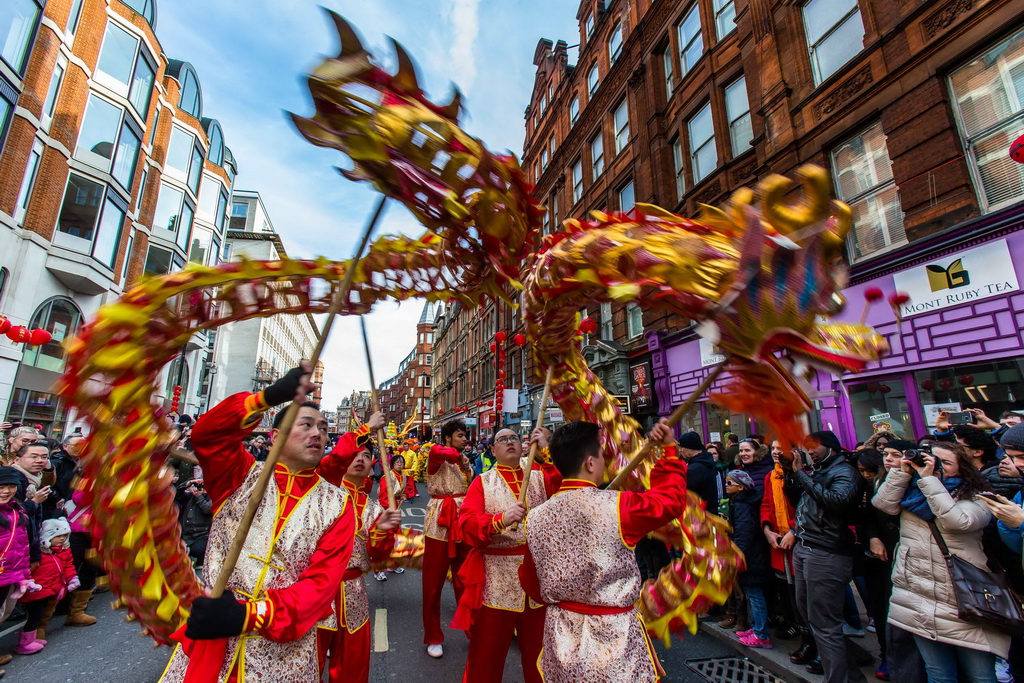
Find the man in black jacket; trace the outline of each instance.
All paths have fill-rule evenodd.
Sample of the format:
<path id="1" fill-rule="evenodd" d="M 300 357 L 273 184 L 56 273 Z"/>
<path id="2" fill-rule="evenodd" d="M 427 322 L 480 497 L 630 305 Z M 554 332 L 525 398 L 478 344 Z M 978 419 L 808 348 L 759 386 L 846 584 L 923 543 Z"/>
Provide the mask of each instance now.
<path id="1" fill-rule="evenodd" d="M 803 454 L 798 451 L 788 466 L 784 488 L 785 493 L 796 508 L 796 534 L 798 542 L 794 550 L 794 566 L 797 606 L 803 618 L 810 626 L 820 659 L 825 683 L 845 683 L 865 680 L 845 641 L 842 628 L 845 591 L 852 578 L 854 538 L 849 527 L 851 514 L 855 508 L 861 480 L 857 470 L 847 462 L 837 436 L 831 431 L 813 432 L 805 444 L 810 462 L 806 471 Z M 814 673 L 817 668 L 814 661 L 807 668 Z"/>
<path id="2" fill-rule="evenodd" d="M 697 494 L 705 501 L 708 512 L 718 513 L 721 499 L 724 498 L 724 483 L 721 475 L 715 465 L 714 458 L 705 448 L 700 435 L 695 432 L 687 432 L 680 437 L 678 444 L 678 453 L 687 463 L 687 489 Z"/>

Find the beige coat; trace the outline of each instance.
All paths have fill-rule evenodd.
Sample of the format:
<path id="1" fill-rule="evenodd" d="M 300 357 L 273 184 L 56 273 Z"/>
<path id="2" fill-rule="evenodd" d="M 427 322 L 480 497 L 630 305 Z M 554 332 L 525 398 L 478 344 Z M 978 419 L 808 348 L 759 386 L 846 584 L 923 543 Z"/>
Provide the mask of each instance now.
<path id="1" fill-rule="evenodd" d="M 1008 654 L 1010 639 L 1005 634 L 965 622 L 958 617 L 955 599 L 944 558 L 933 538 L 928 524 L 918 516 L 901 508 L 900 502 L 913 475 L 894 468 L 888 472 L 885 480 L 872 500 L 872 504 L 884 513 L 900 516 L 900 541 L 896 549 L 892 575 L 893 587 L 888 622 L 909 632 L 935 641 L 993 653 L 1005 659 Z M 935 516 L 935 521 L 951 553 L 980 567 L 986 567 L 987 559 L 982 547 L 982 533 L 991 518 L 988 510 L 973 500 L 954 500 L 938 478 L 932 476 L 918 480 L 918 485 L 926 497 Z"/>

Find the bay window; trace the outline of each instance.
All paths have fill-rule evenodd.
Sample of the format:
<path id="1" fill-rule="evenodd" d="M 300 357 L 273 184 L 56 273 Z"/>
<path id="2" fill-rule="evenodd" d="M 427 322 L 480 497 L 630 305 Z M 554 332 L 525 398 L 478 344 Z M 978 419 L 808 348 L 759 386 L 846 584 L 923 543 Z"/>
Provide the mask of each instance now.
<path id="1" fill-rule="evenodd" d="M 74 155 L 78 159 L 98 169 L 111 174 L 125 190 L 130 192 L 132 180 L 141 142 L 141 130 L 138 125 L 131 117 L 126 117 L 123 109 L 94 94 L 90 94 Z"/>
<path id="2" fill-rule="evenodd" d="M 184 251 L 189 243 L 189 236 L 192 226 L 193 210 L 181 189 L 162 182 L 153 221 L 153 229 L 164 229 L 172 233 L 174 240 Z"/>
<path id="3" fill-rule="evenodd" d="M 70 249 L 88 254 L 108 268 L 113 267 L 121 235 L 121 230 L 127 210 L 127 205 L 117 193 L 109 191 L 108 185 L 75 173 L 70 173 L 58 221 L 54 242 Z"/>
<path id="4" fill-rule="evenodd" d="M 153 88 L 156 66 L 155 60 L 150 56 L 139 38 L 113 22 L 108 22 L 96 71 L 97 81 L 129 100 L 138 115 L 144 120 L 147 116 Z"/>
<path id="5" fill-rule="evenodd" d="M 41 13 L 41 3 L 36 0 L 4 0 L 0 5 L 0 57 L 19 75 L 23 75 Z"/>

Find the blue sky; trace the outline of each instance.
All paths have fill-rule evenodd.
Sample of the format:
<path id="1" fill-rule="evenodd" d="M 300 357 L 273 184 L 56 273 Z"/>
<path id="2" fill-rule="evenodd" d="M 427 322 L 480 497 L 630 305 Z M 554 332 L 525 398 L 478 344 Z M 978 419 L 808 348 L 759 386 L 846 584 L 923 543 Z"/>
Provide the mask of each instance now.
<path id="1" fill-rule="evenodd" d="M 159 4 L 156 32 L 168 57 L 192 62 L 199 75 L 204 94 L 204 115 L 219 120 L 240 168 L 235 188 L 259 191 L 291 257 L 323 256 L 348 259 L 375 194 L 342 178 L 334 168 L 344 162 L 340 154 L 311 146 L 294 131 L 284 112 L 313 113 L 303 76 L 327 54 L 336 54 L 337 38 L 322 9 L 315 2 L 162 0 Z M 528 103 L 535 71 L 531 60 L 539 38 L 562 39 L 574 45 L 578 34 L 575 16 L 580 0 L 364 0 L 360 2 L 328 0 L 321 3 L 349 19 L 373 53 L 387 60 L 392 58 L 384 36 L 391 36 L 404 45 L 420 67 L 420 83 L 434 101 L 447 101 L 455 82 L 465 95 L 464 127 L 497 151 L 509 150 L 521 156 L 524 133 L 524 111 Z M 391 376 L 415 342 L 415 325 L 423 306 L 421 300 L 401 304 L 384 303 L 368 319 L 377 382 Z M 337 322 L 325 354 L 325 408 L 332 408 L 354 389 L 369 388 L 357 322 L 346 319 Z M 377 232 L 419 233 L 417 224 L 405 210 L 392 203 Z"/>

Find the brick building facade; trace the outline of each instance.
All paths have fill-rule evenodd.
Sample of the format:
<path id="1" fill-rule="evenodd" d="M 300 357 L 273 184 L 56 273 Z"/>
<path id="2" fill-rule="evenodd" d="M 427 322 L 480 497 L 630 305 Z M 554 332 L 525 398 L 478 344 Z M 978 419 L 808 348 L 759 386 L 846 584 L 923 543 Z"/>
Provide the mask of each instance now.
<path id="1" fill-rule="evenodd" d="M 219 260 L 236 167 L 219 122 L 204 115 L 200 78 L 189 63 L 165 56 L 155 32 L 156 8 L 153 0 L 9 0 L 0 14 L 0 34 L 8 36 L 0 53 L 0 255 L 0 311 L 16 324 L 47 328 L 54 341 L 41 347 L 0 344 L 0 414 L 9 420 L 43 424 L 51 435 L 60 436 L 70 418 L 49 389 L 63 368 L 62 342 L 102 305 L 115 299 L 143 273 L 164 273 L 180 268 L 189 260 L 211 264 Z M 212 357 L 212 339 L 198 334 L 182 349 L 183 354 L 166 369 L 157 396 L 168 402 L 173 386 L 183 386 L 181 412 L 194 414 L 204 408 Z"/>
<path id="2" fill-rule="evenodd" d="M 416 327 L 416 344 L 400 365 L 397 373 L 380 384 L 377 389 L 379 404 L 386 423 L 393 422 L 400 430 L 411 417 L 417 417 L 410 429 L 410 434 L 422 424 L 430 423 L 433 352 L 435 323 L 434 303 L 426 302 Z M 365 420 L 368 415 L 364 415 L 360 418 Z"/>
<path id="3" fill-rule="evenodd" d="M 700 203 L 719 205 L 736 189 L 773 173 L 791 174 L 808 161 L 830 169 L 836 196 L 853 207 L 855 223 L 846 247 L 852 273 L 847 298 L 858 308 L 863 288 L 906 289 L 915 297 L 901 331 L 883 310 L 869 318 L 888 336 L 894 354 L 857 376 L 816 378 L 814 423 L 836 430 L 851 447 L 881 421 L 907 437 L 925 432 L 938 405 L 979 406 L 991 413 L 1022 406 L 1024 394 L 1024 346 L 1019 331 L 1017 258 L 1024 250 L 1016 235 L 1024 222 L 1024 168 L 1007 158 L 1009 143 L 1024 131 L 1024 5 L 1008 0 L 657 0 L 651 3 L 585 0 L 579 6 L 579 57 L 570 65 L 567 43 L 541 39 L 535 52 L 536 83 L 526 115 L 524 165 L 548 211 L 546 230 L 593 209 L 628 209 L 636 202 L 648 202 L 694 217 Z M 667 414 L 719 359 L 683 322 L 644 311 L 641 324 L 620 337 L 628 310 L 611 310 L 611 328 L 597 336 L 625 349 L 632 369 L 649 358 L 658 414 Z M 684 422 L 710 439 L 763 431 L 749 416 L 727 414 L 703 402 Z M 928 268 L 968 270 L 969 275 L 941 283 L 926 278 Z M 637 327 L 643 327 L 643 339 L 630 339 Z"/>

